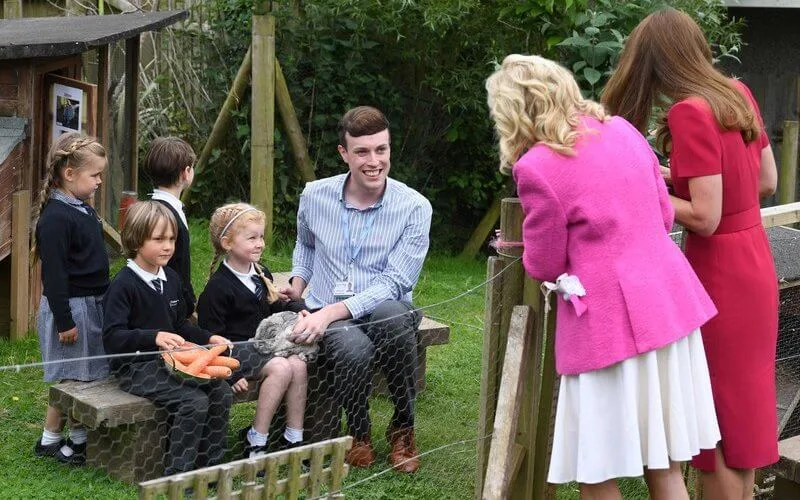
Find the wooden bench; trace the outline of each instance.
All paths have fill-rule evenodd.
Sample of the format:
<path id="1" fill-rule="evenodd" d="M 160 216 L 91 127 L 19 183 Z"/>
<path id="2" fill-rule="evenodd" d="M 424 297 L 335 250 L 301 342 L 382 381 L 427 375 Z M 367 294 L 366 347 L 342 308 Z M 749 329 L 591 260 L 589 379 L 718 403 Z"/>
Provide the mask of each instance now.
<path id="1" fill-rule="evenodd" d="M 129 483 L 145 481 L 159 477 L 163 474 L 163 458 L 167 433 L 166 412 L 157 408 L 151 401 L 122 391 L 113 378 L 92 382 L 65 382 L 50 386 L 49 403 L 88 427 L 87 464 L 94 467 L 105 468 L 110 476 Z M 309 384 L 305 426 L 306 442 L 313 442 L 336 438 L 341 432 L 341 412 L 331 395 L 324 374 L 314 362 L 309 367 Z M 417 332 L 419 367 L 416 387 L 423 389 L 425 385 L 426 350 L 429 346 L 449 343 L 449 327 L 425 317 Z M 234 398 L 234 404 L 255 400 L 257 396 L 257 384 L 251 384 L 251 390 Z M 375 391 L 380 392 L 386 385 L 376 369 Z"/>

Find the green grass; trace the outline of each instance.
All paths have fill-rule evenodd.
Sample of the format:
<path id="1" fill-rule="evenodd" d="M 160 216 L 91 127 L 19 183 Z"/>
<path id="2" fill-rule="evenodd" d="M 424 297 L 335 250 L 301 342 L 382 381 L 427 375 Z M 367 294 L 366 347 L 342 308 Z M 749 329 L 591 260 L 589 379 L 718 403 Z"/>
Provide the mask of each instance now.
<path id="1" fill-rule="evenodd" d="M 463 499 L 473 496 L 475 474 L 477 418 L 478 420 L 484 291 L 482 287 L 472 293 L 449 303 L 427 309 L 425 313 L 452 325 L 450 344 L 428 348 L 427 389 L 417 398 L 417 444 L 422 452 L 447 446 L 424 457 L 420 471 L 413 475 L 404 475 L 390 471 L 355 486 L 349 486 L 385 470 L 388 450 L 383 433 L 391 413 L 391 403 L 384 397 L 373 398 L 371 408 L 374 424 L 374 440 L 379 459 L 371 469 L 352 470 L 346 481 L 346 495 L 351 498 L 378 499 L 419 498 L 442 499 Z M 0 498 L 136 498 L 137 488 L 109 478 L 102 470 L 68 468 L 48 459 L 37 458 L 32 455 L 32 448 L 41 431 L 47 399 L 47 384 L 43 383 L 41 368 L 0 372 Z M 430 256 L 427 261 L 415 293 L 415 302 L 422 306 L 433 305 L 451 298 L 483 282 L 485 278 L 485 264 L 482 260 L 464 261 L 441 256 Z M 213 254 L 208 239 L 205 221 L 192 221 L 193 285 L 198 293 L 204 288 Z M 17 342 L 0 341 L 0 366 L 38 362 L 40 358 L 36 336 Z M 263 259 L 273 271 L 285 271 L 291 268 L 291 245 L 278 242 L 276 251 Z M 252 404 L 237 405 L 232 415 L 231 433 L 249 421 L 254 411 Z M 111 267 L 116 272 L 125 262 L 118 258 Z"/>
<path id="2" fill-rule="evenodd" d="M 474 496 L 482 348 L 484 299 L 485 262 L 481 260 L 468 261 L 435 255 L 428 258 L 415 292 L 415 304 L 426 307 L 425 314 L 451 325 L 450 344 L 428 348 L 427 387 L 417 399 L 416 426 L 418 445 L 421 452 L 431 452 L 423 457 L 421 469 L 414 475 L 405 475 L 386 470 L 387 445 L 383 433 L 392 412 L 392 406 L 386 397 L 372 398 L 373 436 L 379 461 L 367 470 L 352 469 L 345 482 L 345 493 L 348 498 L 384 500 L 395 499 L 468 499 Z M 43 383 L 41 368 L 0 372 L 0 498 L 73 498 L 132 499 L 137 497 L 137 488 L 112 479 L 99 469 L 65 467 L 50 459 L 37 458 L 32 455 L 33 444 L 40 435 L 47 401 L 47 384 Z M 192 220 L 191 224 L 192 242 L 193 284 L 198 295 L 207 281 L 210 262 L 213 256 L 204 221 Z M 0 367 L 40 361 L 37 338 L 33 335 L 20 342 L 0 341 Z M 272 271 L 288 271 L 291 266 L 291 244 L 276 242 L 276 250 L 262 259 Z M 253 403 L 236 405 L 232 410 L 230 444 L 234 446 L 236 430 L 248 424 L 254 413 Z M 621 482 L 624 498 L 647 498 L 642 482 L 634 479 Z M 558 498 L 563 500 L 579 498 L 574 484 L 559 487 Z M 113 261 L 112 274 L 124 264 L 124 258 Z M 453 300 L 449 300 L 476 286 L 475 291 Z"/>

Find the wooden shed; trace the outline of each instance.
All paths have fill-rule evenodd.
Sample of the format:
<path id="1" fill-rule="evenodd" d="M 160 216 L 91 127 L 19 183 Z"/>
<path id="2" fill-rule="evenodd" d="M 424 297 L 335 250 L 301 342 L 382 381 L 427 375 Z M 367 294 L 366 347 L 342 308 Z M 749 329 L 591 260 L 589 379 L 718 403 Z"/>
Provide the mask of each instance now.
<path id="1" fill-rule="evenodd" d="M 55 135 L 66 130 L 78 130 L 97 137 L 107 146 L 121 150 L 121 161 L 110 164 L 103 183 L 94 200 L 95 206 L 103 221 L 109 243 L 118 242 L 119 237 L 113 227 L 122 190 L 136 190 L 138 184 L 137 167 L 137 126 L 138 78 L 140 35 L 145 32 L 157 30 L 186 18 L 187 11 L 145 12 L 100 16 L 79 16 L 0 20 L 0 336 L 21 337 L 27 333 L 41 293 L 41 283 L 37 266 L 32 266 L 29 258 L 32 226 L 33 207 L 37 206 L 44 176 L 43 161 Z M 124 42 L 125 83 L 122 98 L 115 102 L 110 99 L 109 88 L 111 63 L 110 45 Z M 109 145 L 109 110 L 120 106 L 124 125 L 123 140 Z M 89 59 L 97 62 L 97 76 L 91 83 L 84 74 L 84 62 Z"/>

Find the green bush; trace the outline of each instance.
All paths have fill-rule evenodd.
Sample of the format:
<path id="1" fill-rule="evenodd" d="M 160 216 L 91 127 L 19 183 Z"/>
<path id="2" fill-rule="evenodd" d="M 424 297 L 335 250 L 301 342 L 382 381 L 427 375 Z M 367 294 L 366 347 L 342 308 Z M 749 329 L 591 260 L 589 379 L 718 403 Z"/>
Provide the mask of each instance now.
<path id="1" fill-rule="evenodd" d="M 587 96 L 597 97 L 616 62 L 626 35 L 646 14 L 663 5 L 662 1 L 566 0 L 387 0 L 381 3 L 350 0 L 317 0 L 303 2 L 299 16 L 292 11 L 288 1 L 274 4 L 277 23 L 276 47 L 318 178 L 346 171 L 337 153 L 336 123 L 346 108 L 367 103 L 383 110 L 391 121 L 393 176 L 428 196 L 434 207 L 433 248 L 456 249 L 462 245 L 505 182 L 497 171 L 497 154 L 482 83 L 507 53 L 534 53 L 558 60 L 574 71 Z M 187 132 L 199 151 L 250 42 L 252 0 L 215 0 L 203 20 L 210 26 L 208 70 L 200 75 L 213 103 L 194 115 L 206 117 L 200 129 Z M 197 179 L 190 212 L 203 217 L 212 207 L 232 198 L 240 199 L 249 197 L 249 93 L 235 113 L 235 123 L 223 149 L 215 152 L 205 174 Z M 297 202 L 302 186 L 287 142 L 281 139 L 280 128 L 276 133 L 275 190 L 275 218 L 276 240 L 293 238 Z M 700 22 L 720 57 L 735 57 L 740 45 L 739 22 L 728 20 L 722 0 L 676 0 L 669 3 L 690 13 Z"/>

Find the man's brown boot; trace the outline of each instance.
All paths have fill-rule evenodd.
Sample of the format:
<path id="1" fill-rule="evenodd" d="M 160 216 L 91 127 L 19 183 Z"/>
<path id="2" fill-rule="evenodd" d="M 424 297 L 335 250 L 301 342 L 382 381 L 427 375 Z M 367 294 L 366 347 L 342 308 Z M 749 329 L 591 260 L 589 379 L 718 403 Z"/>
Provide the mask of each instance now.
<path id="1" fill-rule="evenodd" d="M 346 453 L 345 458 L 347 463 L 354 467 L 365 468 L 370 467 L 375 461 L 375 455 L 370 438 L 363 440 L 354 437 L 351 449 Z"/>
<path id="2" fill-rule="evenodd" d="M 414 430 L 412 427 L 400 428 L 390 428 L 387 429 L 387 439 L 391 449 L 389 457 L 389 462 L 395 470 L 406 473 L 413 473 L 418 470 L 420 463 L 417 450 L 415 445 Z"/>

